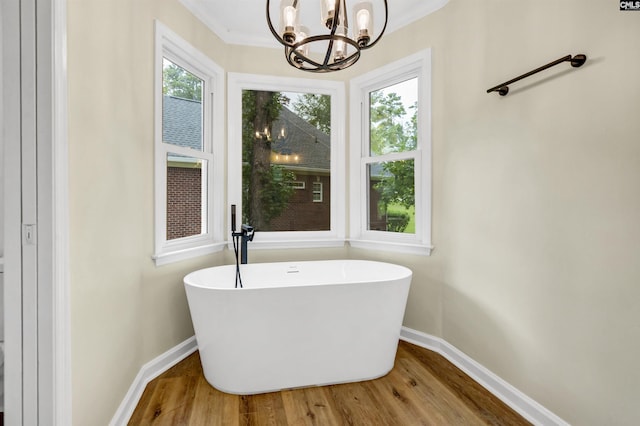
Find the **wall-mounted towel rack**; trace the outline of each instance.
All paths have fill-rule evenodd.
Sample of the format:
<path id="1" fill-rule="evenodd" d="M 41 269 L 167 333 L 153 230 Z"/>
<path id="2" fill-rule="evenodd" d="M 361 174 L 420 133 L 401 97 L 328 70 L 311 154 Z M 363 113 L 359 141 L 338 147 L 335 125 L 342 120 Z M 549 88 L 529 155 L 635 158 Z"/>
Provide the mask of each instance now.
<path id="1" fill-rule="evenodd" d="M 582 66 L 587 59 L 585 54 L 579 54 L 572 57 L 571 55 L 567 55 L 554 61 L 522 75 L 510 80 L 495 86 L 487 90 L 487 93 L 492 93 L 490 92 L 496 91 L 502 96 L 508 95 L 509 90 L 509 85 L 515 82 L 530 76 L 544 70 L 561 63 L 569 61 L 572 67 L 576 68 Z"/>

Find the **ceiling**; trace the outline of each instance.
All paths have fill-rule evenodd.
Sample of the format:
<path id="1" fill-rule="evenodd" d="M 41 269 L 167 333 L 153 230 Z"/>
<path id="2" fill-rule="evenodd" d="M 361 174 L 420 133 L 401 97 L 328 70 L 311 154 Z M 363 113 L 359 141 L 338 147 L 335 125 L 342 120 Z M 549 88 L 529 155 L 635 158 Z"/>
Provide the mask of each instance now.
<path id="1" fill-rule="evenodd" d="M 271 34 L 266 23 L 266 0 L 180 0 L 181 3 L 222 39 L 225 43 L 265 47 L 276 47 L 280 46 Z M 388 0 L 389 17 L 386 33 L 390 33 L 443 7 L 449 0 Z M 302 16 L 300 20 L 310 27 L 312 33 L 321 31 L 318 23 L 317 31 L 310 22 L 320 21 L 319 14 L 319 0 L 304 1 L 300 0 Z M 279 0 L 271 0 L 271 5 L 273 24 L 277 29 L 278 23 Z M 373 0 L 374 8 L 382 5 L 382 0 Z M 376 16 L 376 25 L 382 25 L 381 16 Z M 349 11 L 354 0 L 347 0 L 347 7 Z M 374 9 L 374 13 L 382 9 Z"/>

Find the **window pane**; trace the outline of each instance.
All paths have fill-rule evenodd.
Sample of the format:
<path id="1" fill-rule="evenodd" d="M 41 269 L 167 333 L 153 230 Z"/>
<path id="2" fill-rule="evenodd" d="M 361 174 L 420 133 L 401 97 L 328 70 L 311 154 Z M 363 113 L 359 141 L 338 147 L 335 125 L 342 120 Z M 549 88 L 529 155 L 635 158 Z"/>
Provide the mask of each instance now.
<path id="1" fill-rule="evenodd" d="M 320 182 L 314 182 L 313 185 L 313 201 L 316 202 L 323 202 L 323 184 Z"/>
<path id="2" fill-rule="evenodd" d="M 204 85 L 202 80 L 186 70 L 163 57 L 163 111 L 162 122 L 163 142 L 171 144 L 190 148 L 201 151 L 203 150 L 203 118 L 202 95 Z"/>
<path id="3" fill-rule="evenodd" d="M 417 77 L 409 80 L 369 93 L 370 117 L 370 156 L 382 155 L 390 153 L 410 151 L 415 150 L 417 145 L 417 112 L 418 82 Z"/>
<path id="4" fill-rule="evenodd" d="M 166 239 L 170 240 L 207 233 L 206 218 L 207 199 L 206 194 L 207 161 L 201 159 L 172 154 L 167 154 L 167 232 Z"/>
<path id="5" fill-rule="evenodd" d="M 368 197 L 369 202 L 368 219 L 368 229 L 404 233 L 415 234 L 415 192 L 414 169 L 414 160 L 401 160 L 377 163 L 367 165 Z"/>
<path id="6" fill-rule="evenodd" d="M 274 92 L 245 90 L 242 95 L 243 137 L 243 221 L 253 226 L 257 231 L 321 231 L 330 230 L 330 178 L 331 158 L 330 123 L 330 96 L 304 93 Z"/>

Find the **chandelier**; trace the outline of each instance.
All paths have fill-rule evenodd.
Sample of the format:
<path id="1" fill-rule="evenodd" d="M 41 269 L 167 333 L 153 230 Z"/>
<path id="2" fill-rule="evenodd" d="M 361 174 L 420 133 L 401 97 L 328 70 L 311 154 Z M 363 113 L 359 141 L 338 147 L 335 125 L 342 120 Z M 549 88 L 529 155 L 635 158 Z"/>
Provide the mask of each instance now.
<path id="1" fill-rule="evenodd" d="M 347 15 L 346 0 L 320 0 L 320 26 L 327 32 L 311 36 L 309 28 L 300 23 L 300 6 L 301 0 L 280 0 L 280 13 L 279 32 L 275 30 L 272 20 L 270 10 L 271 0 L 266 0 L 266 17 L 269 28 L 274 37 L 284 46 L 285 57 L 290 65 L 301 70 L 312 72 L 328 72 L 342 70 L 354 64 L 360 57 L 361 51 L 373 47 L 381 38 L 386 28 L 388 13 L 387 0 L 382 0 L 384 4 L 384 24 L 382 29 L 374 40 L 373 17 L 373 5 L 370 0 L 358 1 L 353 8 L 353 24 L 351 34 Z"/>

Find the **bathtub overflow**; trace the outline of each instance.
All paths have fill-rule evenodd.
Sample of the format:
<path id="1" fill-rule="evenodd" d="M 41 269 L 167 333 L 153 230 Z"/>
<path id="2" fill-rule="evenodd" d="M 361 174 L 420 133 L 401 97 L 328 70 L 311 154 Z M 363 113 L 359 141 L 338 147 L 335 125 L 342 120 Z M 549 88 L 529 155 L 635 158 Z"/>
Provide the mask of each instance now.
<path id="1" fill-rule="evenodd" d="M 298 267 L 296 266 L 289 266 L 287 270 L 287 273 L 299 273 Z"/>

